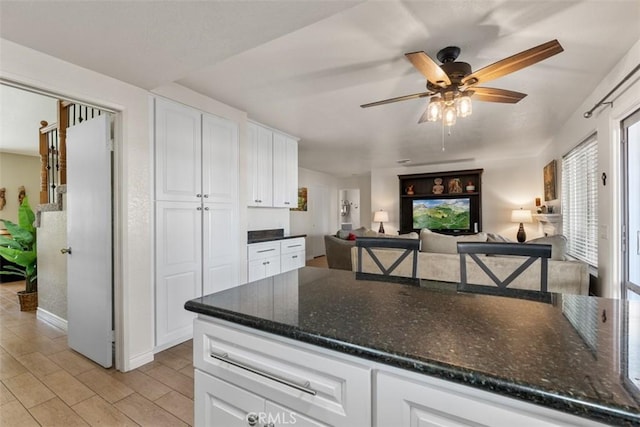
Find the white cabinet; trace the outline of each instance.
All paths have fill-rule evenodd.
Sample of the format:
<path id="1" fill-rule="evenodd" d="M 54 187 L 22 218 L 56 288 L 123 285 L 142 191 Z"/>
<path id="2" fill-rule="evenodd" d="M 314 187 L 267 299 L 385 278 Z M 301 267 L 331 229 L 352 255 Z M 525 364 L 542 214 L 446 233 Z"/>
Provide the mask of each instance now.
<path id="1" fill-rule="evenodd" d="M 297 207 L 298 167 L 298 143 L 296 139 L 266 127 L 253 123 L 248 123 L 248 161 L 249 187 L 247 205 L 253 207 Z"/>
<path id="2" fill-rule="evenodd" d="M 304 236 L 299 238 L 287 239 L 281 241 L 281 272 L 291 271 L 305 266 L 305 240 Z"/>
<path id="3" fill-rule="evenodd" d="M 273 206 L 277 207 L 296 208 L 298 203 L 297 199 L 298 195 L 298 144 L 296 140 L 285 135 L 277 133 L 273 133 Z"/>
<path id="4" fill-rule="evenodd" d="M 377 371 L 375 376 L 376 380 L 375 411 L 376 425 L 380 427 L 443 426 L 464 426 L 489 425 L 498 427 L 525 426 L 601 426 L 601 424 L 539 406 L 469 387 L 418 374 L 404 373 L 393 374 L 389 372 Z"/>
<path id="5" fill-rule="evenodd" d="M 188 339 L 192 336 L 193 315 L 184 309 L 184 303 L 190 299 L 237 285 L 239 273 L 239 248 L 240 240 L 238 218 L 239 205 L 238 190 L 238 124 L 232 121 L 204 113 L 192 108 L 166 100 L 157 98 L 155 102 L 155 287 L 155 337 L 156 349 L 161 349 Z"/>
<path id="6" fill-rule="evenodd" d="M 250 282 L 268 277 L 284 272 L 290 271 L 305 266 L 305 237 L 294 238 L 260 243 L 247 244 L 248 258 L 248 281 Z"/>
<path id="7" fill-rule="evenodd" d="M 350 361 L 340 360 L 312 350 L 293 341 L 273 340 L 223 321 L 195 319 L 194 325 L 195 409 L 195 425 L 250 425 L 251 414 L 257 418 L 256 425 L 261 427 L 270 423 L 277 425 L 328 426 L 359 426 L 371 425 L 371 373 L 368 368 Z"/>
<path id="8" fill-rule="evenodd" d="M 262 279 L 268 277 L 278 274 L 281 270 L 281 247 L 279 241 L 272 241 L 274 242 L 269 242 L 250 244 L 248 246 L 248 282 Z"/>

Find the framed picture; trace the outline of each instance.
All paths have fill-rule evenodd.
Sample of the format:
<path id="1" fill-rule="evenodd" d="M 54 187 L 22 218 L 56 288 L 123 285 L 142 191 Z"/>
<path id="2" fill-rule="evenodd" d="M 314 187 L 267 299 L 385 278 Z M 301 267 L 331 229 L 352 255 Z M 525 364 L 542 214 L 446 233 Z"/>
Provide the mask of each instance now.
<path id="1" fill-rule="evenodd" d="M 307 189 L 306 187 L 302 187 L 298 189 L 298 207 L 296 208 L 290 208 L 291 211 L 307 211 Z"/>
<path id="2" fill-rule="evenodd" d="M 462 193 L 462 184 L 460 178 L 453 178 L 448 181 L 448 193 L 454 194 L 458 193 Z"/>
<path id="3" fill-rule="evenodd" d="M 544 200 L 547 201 L 555 200 L 557 198 L 556 193 L 556 160 L 554 159 L 545 166 L 543 170 L 544 196 Z"/>

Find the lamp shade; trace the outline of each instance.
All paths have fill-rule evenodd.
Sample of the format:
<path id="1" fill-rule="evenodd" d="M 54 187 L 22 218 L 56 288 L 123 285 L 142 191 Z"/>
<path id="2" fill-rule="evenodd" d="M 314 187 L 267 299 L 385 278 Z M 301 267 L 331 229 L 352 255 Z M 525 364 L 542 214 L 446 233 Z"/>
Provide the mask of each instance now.
<path id="1" fill-rule="evenodd" d="M 518 210 L 513 210 L 511 216 L 511 222 L 520 223 L 532 223 L 533 221 L 532 215 L 530 210 L 516 209 Z"/>
<path id="2" fill-rule="evenodd" d="M 373 222 L 387 222 L 389 221 L 389 217 L 387 212 L 382 210 L 378 211 L 377 211 L 374 213 Z"/>

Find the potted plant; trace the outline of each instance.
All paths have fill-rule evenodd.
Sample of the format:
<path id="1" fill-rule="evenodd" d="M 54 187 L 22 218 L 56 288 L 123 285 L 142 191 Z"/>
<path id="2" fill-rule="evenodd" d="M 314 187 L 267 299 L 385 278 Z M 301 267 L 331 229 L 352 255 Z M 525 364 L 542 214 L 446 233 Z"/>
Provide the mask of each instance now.
<path id="1" fill-rule="evenodd" d="M 37 265 L 36 232 L 33 224 L 35 220 L 35 216 L 29 204 L 28 198 L 24 197 L 18 211 L 18 225 L 8 220 L 1 219 L 11 236 L 0 236 L 0 256 L 14 264 L 6 266 L 0 273 L 1 274 L 19 275 L 25 278 L 25 290 L 18 292 L 18 296 L 20 303 L 21 311 L 29 311 L 37 309 Z"/>

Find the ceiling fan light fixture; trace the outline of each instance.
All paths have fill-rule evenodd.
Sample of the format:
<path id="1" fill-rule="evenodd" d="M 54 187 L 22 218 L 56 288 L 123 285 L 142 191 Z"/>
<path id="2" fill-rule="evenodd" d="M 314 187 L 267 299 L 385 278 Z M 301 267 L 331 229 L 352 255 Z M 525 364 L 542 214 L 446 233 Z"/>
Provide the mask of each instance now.
<path id="1" fill-rule="evenodd" d="M 456 101 L 456 105 L 457 115 L 460 117 L 469 117 L 472 113 L 472 104 L 470 96 L 464 95 L 459 97 Z"/>
<path id="2" fill-rule="evenodd" d="M 443 104 L 439 97 L 432 97 L 429 104 L 427 108 L 427 121 L 432 122 L 439 121 L 442 117 Z"/>
<path id="3" fill-rule="evenodd" d="M 450 105 L 445 107 L 442 114 L 443 114 L 443 121 L 445 125 L 450 127 L 454 125 L 456 122 L 457 113 L 456 108 L 455 106 Z"/>

